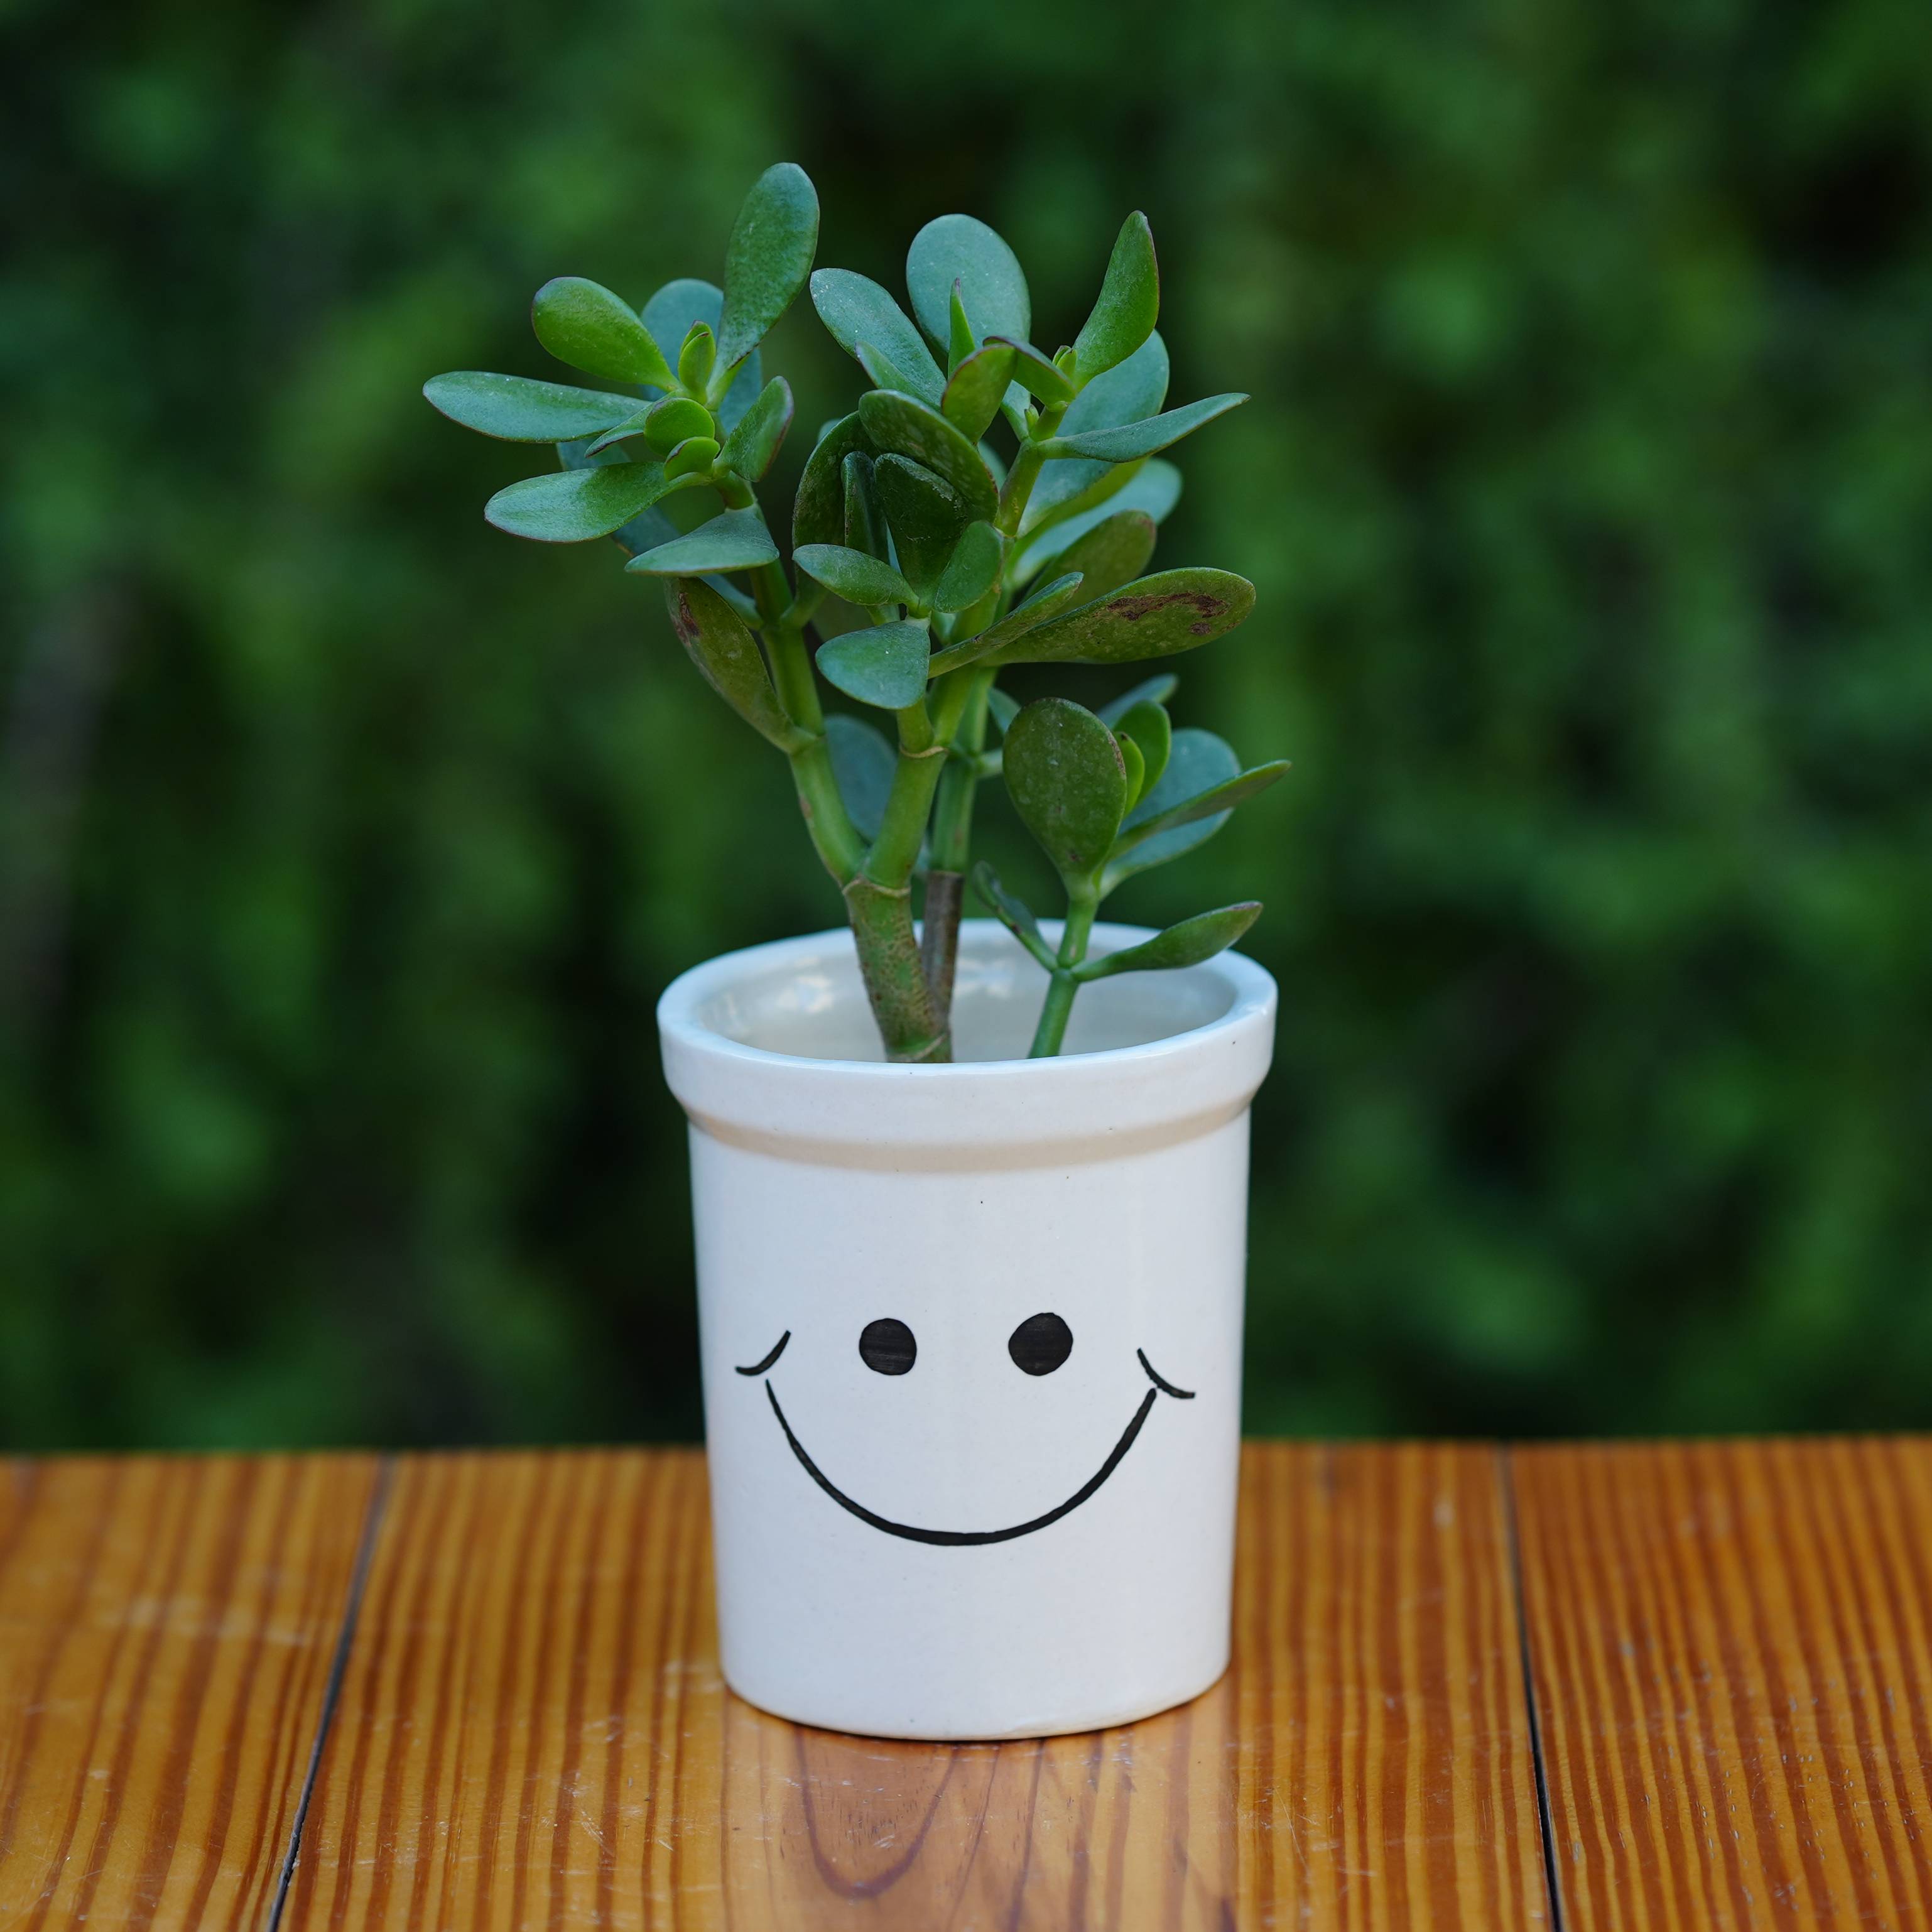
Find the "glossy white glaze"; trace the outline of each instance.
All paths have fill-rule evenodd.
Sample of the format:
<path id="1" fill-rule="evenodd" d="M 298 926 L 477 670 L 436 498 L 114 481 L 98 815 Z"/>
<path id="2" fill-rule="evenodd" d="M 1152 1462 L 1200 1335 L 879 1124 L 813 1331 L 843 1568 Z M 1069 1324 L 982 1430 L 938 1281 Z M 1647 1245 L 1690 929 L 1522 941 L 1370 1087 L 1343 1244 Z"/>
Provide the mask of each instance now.
<path id="1" fill-rule="evenodd" d="M 1237 955 L 1178 973 L 1120 975 L 1082 992 L 1063 1058 L 1020 1060 L 1045 977 L 996 923 L 966 922 L 955 1016 L 962 1060 L 946 1066 L 892 1066 L 880 1059 L 847 932 L 826 933 L 727 956 L 681 976 L 658 1007 L 668 1080 L 690 1117 L 702 1348 L 724 1670 L 741 1695 L 795 1720 L 878 1735 L 939 1738 L 1037 1736 L 1123 1722 L 1196 1695 L 1226 1666 L 1238 1432 L 1249 1104 L 1270 1058 L 1276 994 L 1268 974 Z M 1022 1322 L 1051 1312 L 1071 1330 L 1072 1349 L 1058 1367 L 1028 1374 L 1008 1352 Z M 877 1320 L 904 1323 L 916 1342 L 912 1369 L 892 1375 L 867 1366 L 860 1337 Z M 1144 929 L 1100 926 L 1096 952 L 1136 943 Z"/>

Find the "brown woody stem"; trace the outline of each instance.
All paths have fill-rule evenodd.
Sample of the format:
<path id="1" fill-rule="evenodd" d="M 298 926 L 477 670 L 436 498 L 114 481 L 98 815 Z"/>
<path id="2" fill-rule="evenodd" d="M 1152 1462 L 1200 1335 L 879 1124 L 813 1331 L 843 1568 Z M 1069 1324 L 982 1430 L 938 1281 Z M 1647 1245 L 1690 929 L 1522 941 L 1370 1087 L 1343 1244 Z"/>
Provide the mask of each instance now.
<path id="1" fill-rule="evenodd" d="M 950 1038 L 937 1016 L 914 929 L 910 886 L 889 887 L 861 873 L 844 886 L 844 892 L 865 984 L 890 1059 L 899 1062 L 943 1061 L 950 1058 Z"/>
<path id="2" fill-rule="evenodd" d="M 934 868 L 928 872 L 920 931 L 922 961 L 936 1014 L 950 1030 L 950 1014 L 956 970 L 959 922 L 964 894 L 964 876 L 958 872 Z"/>

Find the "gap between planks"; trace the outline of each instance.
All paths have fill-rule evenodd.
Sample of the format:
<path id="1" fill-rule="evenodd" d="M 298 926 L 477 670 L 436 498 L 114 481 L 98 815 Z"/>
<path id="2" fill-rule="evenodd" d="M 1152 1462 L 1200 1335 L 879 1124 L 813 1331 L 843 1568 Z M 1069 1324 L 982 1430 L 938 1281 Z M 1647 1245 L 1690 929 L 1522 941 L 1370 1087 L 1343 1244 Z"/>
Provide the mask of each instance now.
<path id="1" fill-rule="evenodd" d="M 1851 1923 L 1903 1930 L 1932 1922 L 1932 1438 L 1841 1436 L 1534 1445 L 1515 1452 L 1511 1483 L 1521 1523 L 1523 1618 L 1541 1705 L 1551 1823 L 1566 1922 L 1576 1932 L 1813 1932 Z"/>
<path id="2" fill-rule="evenodd" d="M 1522 1679 L 1536 1796 L 1538 1827 L 1542 1850 L 1542 1870 L 1550 1932 L 1564 1932 L 1563 1904 L 1557 1863 L 1543 1719 L 1538 1702 L 1532 1654 L 1529 1624 L 1527 1613 L 1512 1449 L 1507 1444 L 1496 1446 L 1497 1481 L 1518 1639 L 1518 1666 Z"/>
<path id="3" fill-rule="evenodd" d="M 303 1834 L 346 1670 L 360 1612 L 395 1475 L 398 1457 L 392 1452 L 382 1456 L 368 1502 L 321 1706 L 288 1841 L 265 1924 L 266 1932 L 278 1932 L 299 1857 Z"/>

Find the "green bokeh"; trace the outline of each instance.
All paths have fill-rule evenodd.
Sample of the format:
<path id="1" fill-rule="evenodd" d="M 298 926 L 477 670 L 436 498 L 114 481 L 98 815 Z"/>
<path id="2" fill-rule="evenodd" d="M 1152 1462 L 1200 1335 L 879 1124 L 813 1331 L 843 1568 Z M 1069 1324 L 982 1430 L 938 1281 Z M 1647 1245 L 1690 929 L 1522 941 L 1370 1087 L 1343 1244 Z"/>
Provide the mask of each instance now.
<path id="1" fill-rule="evenodd" d="M 1926 1424 L 1932 1394 L 1932 48 L 1918 0 L 1628 4 L 924 5 L 478 7 L 464 0 L 148 8 L 118 16 L 22 0 L 0 10 L 0 1437 L 22 1446 L 653 1438 L 698 1428 L 682 1125 L 656 1073 L 652 1004 L 675 972 L 717 950 L 834 921 L 776 759 L 700 686 L 616 550 L 516 544 L 478 515 L 529 454 L 464 435 L 417 398 L 425 375 L 466 365 L 548 374 L 524 305 L 546 277 L 584 273 L 638 298 L 675 274 L 716 274 L 738 196 L 773 158 L 803 163 L 825 202 L 820 259 L 892 281 L 913 230 L 954 207 L 993 220 L 1028 262 L 1048 346 L 1077 328 L 1123 212 L 1144 206 L 1160 246 L 1178 398 L 1237 387 L 1256 400 L 1180 452 L 1190 486 L 1160 556 L 1241 570 L 1262 592 L 1247 628 L 1190 663 L 1178 714 L 1298 769 L 1191 864 L 1132 882 L 1109 910 L 1156 922 L 1252 892 L 1269 908 L 1247 944 L 1283 984 L 1280 1057 L 1256 1114 L 1248 1423 L 1268 1431 L 1528 1432 Z M 766 345 L 812 426 L 848 402 L 855 374 L 805 313 Z M 990 802 L 982 850 L 1044 903 L 1038 855 Z M 1126 680 L 1072 676 L 1055 686 L 1096 699 Z"/>

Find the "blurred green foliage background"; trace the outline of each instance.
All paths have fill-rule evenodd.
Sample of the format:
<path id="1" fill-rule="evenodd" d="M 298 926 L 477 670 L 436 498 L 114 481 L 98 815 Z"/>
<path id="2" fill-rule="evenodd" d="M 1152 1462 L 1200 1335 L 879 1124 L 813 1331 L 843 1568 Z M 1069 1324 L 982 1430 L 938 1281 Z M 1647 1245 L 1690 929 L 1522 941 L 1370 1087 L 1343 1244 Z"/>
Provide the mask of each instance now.
<path id="1" fill-rule="evenodd" d="M 682 1123 L 657 1074 L 652 1004 L 674 973 L 715 952 L 837 919 L 795 819 L 783 766 L 701 688 L 616 549 L 518 544 L 483 526 L 482 499 L 531 465 L 434 416 L 417 387 L 449 367 L 548 374 L 524 307 L 546 277 L 581 272 L 638 298 L 675 274 L 715 275 L 740 195 L 771 160 L 803 163 L 825 202 L 820 258 L 891 283 L 920 223 L 958 208 L 998 225 L 1028 262 L 1048 346 L 1078 325 L 1123 212 L 1144 206 L 1162 250 L 1177 398 L 1240 387 L 1255 401 L 1178 452 L 1190 486 L 1160 554 L 1252 576 L 1262 604 L 1246 629 L 1188 662 L 1177 715 L 1298 768 L 1192 863 L 1135 882 L 1115 911 L 1155 921 L 1254 891 L 1269 907 L 1250 945 L 1285 988 L 1279 1060 L 1257 1112 L 1248 1426 L 1262 1431 L 1614 1432 L 1932 1423 L 1932 44 L 1921 0 L 1229 4 L 888 4 L 880 0 L 485 8 L 466 0 L 159 1 L 119 14 L 17 0 L 0 10 L 0 1434 L 16 1446 L 688 1437 L 699 1429 Z M 812 426 L 856 394 L 858 376 L 802 310 L 766 345 Z M 992 791 L 983 847 L 1024 886 L 1040 864 Z"/>

